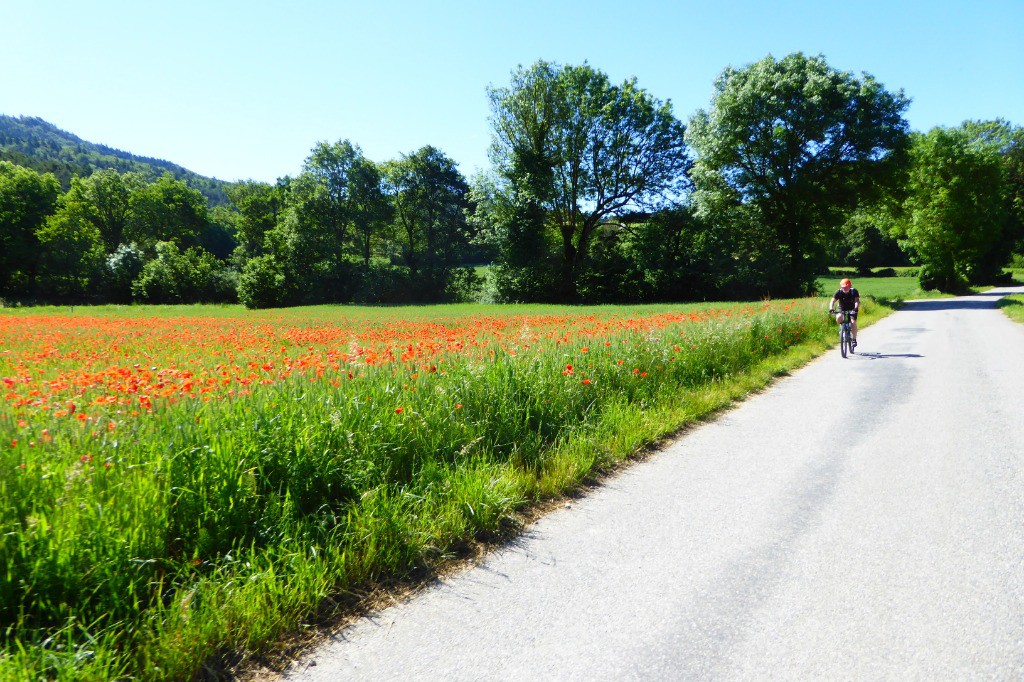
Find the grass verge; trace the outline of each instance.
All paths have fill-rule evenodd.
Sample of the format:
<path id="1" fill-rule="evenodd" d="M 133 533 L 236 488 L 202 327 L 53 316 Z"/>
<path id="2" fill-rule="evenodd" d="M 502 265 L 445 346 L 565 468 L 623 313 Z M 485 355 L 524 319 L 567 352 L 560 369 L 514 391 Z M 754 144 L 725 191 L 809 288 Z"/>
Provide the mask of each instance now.
<path id="1" fill-rule="evenodd" d="M 1024 324 L 1024 295 L 1017 294 L 1005 297 L 999 300 L 997 304 L 1010 319 L 1016 322 Z"/>

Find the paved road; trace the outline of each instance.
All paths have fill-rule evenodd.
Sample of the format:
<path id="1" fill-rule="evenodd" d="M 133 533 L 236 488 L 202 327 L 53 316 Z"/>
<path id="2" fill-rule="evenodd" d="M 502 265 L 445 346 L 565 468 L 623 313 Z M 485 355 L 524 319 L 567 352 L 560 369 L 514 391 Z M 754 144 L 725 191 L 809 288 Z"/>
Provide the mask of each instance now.
<path id="1" fill-rule="evenodd" d="M 1024 679 L 1024 330 L 994 309 L 995 294 L 917 303 L 861 332 L 858 356 L 843 361 L 835 350 L 718 419 L 691 432 L 647 462 L 632 467 L 596 492 L 535 524 L 520 542 L 493 555 L 483 564 L 347 629 L 293 668 L 289 680 L 390 679 L 463 680 L 890 679 Z"/>

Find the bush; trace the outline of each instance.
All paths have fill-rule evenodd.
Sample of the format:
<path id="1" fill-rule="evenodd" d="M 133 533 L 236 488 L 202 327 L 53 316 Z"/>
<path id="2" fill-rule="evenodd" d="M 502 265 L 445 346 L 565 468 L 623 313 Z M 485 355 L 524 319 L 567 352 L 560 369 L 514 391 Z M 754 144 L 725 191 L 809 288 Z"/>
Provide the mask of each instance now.
<path id="1" fill-rule="evenodd" d="M 159 303 L 231 302 L 237 298 L 233 288 L 234 280 L 226 271 L 227 267 L 208 252 L 200 248 L 190 247 L 183 252 L 172 242 L 157 242 L 156 247 L 156 257 L 145 263 L 140 274 L 131 285 L 132 297 L 139 302 Z"/>
<path id="2" fill-rule="evenodd" d="M 110 300 L 117 303 L 130 303 L 132 298 L 132 284 L 141 273 L 146 260 L 143 251 L 134 241 L 127 244 L 123 243 L 119 245 L 114 252 L 106 258 L 106 269 L 107 289 Z"/>
<path id="3" fill-rule="evenodd" d="M 967 281 L 954 272 L 943 272 L 926 265 L 920 268 L 918 277 L 919 283 L 922 289 L 927 291 L 932 290 L 937 290 L 950 293 L 959 293 L 967 290 Z"/>
<path id="4" fill-rule="evenodd" d="M 267 254 L 248 260 L 238 276 L 237 294 L 239 301 L 250 309 L 277 307 L 285 304 L 285 298 L 286 284 L 283 269 L 273 255 Z"/>

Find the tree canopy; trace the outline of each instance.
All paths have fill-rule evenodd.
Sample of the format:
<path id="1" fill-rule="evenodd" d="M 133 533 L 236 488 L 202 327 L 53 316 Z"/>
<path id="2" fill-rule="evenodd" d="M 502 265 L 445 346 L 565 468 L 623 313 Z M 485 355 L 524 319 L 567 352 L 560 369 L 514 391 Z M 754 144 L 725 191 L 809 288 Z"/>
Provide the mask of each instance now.
<path id="1" fill-rule="evenodd" d="M 860 203 L 870 201 L 874 193 L 897 180 L 907 146 L 908 125 L 902 116 L 910 102 L 901 92 L 890 93 L 870 75 L 856 76 L 831 68 L 822 56 L 809 57 L 797 52 L 777 61 L 772 55 L 741 69 L 726 68 L 717 80 L 710 109 L 698 111 L 691 120 L 687 138 L 697 151 L 694 173 L 696 207 L 702 216 L 731 216 L 735 229 L 762 235 L 764 250 L 775 251 L 783 264 L 777 293 L 799 293 L 809 291 L 822 259 L 824 241 L 835 237 L 835 230 Z"/>
<path id="2" fill-rule="evenodd" d="M 1022 131 L 1000 122 L 966 122 L 958 128 L 934 128 L 926 134 L 914 133 L 907 196 L 896 232 L 922 267 L 921 279 L 923 286 L 950 291 L 962 290 L 968 284 L 991 282 L 1010 258 L 1014 240 L 1020 237 L 1020 227 L 1014 204 L 1019 187 L 1011 181 L 1016 168 L 1014 153 L 1024 139 Z"/>
<path id="3" fill-rule="evenodd" d="M 541 249 L 548 242 L 537 233 L 552 229 L 559 249 L 553 299 L 576 300 L 578 282 L 599 224 L 620 214 L 656 203 L 658 199 L 679 194 L 686 186 L 689 160 L 684 141 L 684 125 L 673 116 L 671 103 L 659 101 L 638 86 L 634 78 L 614 86 L 605 74 L 588 65 L 562 66 L 540 60 L 531 67 L 514 70 L 509 87 L 490 88 L 493 136 L 491 156 L 499 182 L 498 190 L 509 194 L 521 210 L 511 219 L 518 223 L 505 232 L 506 239 L 519 239 Z"/>

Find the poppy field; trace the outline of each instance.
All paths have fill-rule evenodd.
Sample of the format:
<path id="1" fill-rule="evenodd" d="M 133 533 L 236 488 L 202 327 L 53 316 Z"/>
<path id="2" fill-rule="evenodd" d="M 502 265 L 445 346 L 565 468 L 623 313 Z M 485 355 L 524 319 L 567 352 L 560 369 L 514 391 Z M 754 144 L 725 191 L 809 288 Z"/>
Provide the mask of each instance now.
<path id="1" fill-rule="evenodd" d="M 683 424 L 724 405 L 826 347 L 835 333 L 819 299 L 740 304 L 579 308 L 532 306 L 444 306 L 429 308 L 313 308 L 250 312 L 236 307 L 44 309 L 0 309 L 0 679 L 188 679 L 219 665 L 221 670 L 316 621 L 345 608 L 369 589 L 441 565 L 472 543 L 506 537 L 517 528 L 517 511 L 564 493 Z"/>

